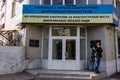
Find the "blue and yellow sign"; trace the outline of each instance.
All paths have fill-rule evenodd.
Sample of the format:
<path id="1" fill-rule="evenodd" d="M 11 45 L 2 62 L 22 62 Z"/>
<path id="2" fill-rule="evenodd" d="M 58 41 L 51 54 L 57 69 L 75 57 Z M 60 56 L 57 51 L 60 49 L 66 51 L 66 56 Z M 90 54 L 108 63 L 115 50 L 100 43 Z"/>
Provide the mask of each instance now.
<path id="1" fill-rule="evenodd" d="M 115 8 L 112 5 L 106 4 L 102 5 L 23 5 L 22 22 L 23 23 L 52 23 L 52 24 L 56 23 L 63 24 L 61 23 L 70 24 L 74 24 L 78 23 L 77 24 L 89 23 L 93 24 L 91 23 L 101 23 L 118 25 L 118 13 Z"/>

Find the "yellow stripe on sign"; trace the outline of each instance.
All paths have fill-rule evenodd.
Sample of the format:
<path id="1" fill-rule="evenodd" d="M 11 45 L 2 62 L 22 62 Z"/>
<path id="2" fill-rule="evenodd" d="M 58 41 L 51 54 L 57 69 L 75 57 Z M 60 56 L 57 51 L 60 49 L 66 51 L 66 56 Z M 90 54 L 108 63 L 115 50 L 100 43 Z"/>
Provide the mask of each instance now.
<path id="1" fill-rule="evenodd" d="M 22 19 L 23 17 L 23 21 L 21 22 L 26 23 L 112 23 L 113 19 L 113 18 L 112 14 L 84 14 L 86 15 L 78 14 L 73 14 L 75 15 L 71 14 L 67 15 L 69 14 L 23 14 Z"/>
<path id="2" fill-rule="evenodd" d="M 113 20 L 114 18 L 117 22 L 118 21 L 118 17 L 117 16 L 113 14 Z"/>

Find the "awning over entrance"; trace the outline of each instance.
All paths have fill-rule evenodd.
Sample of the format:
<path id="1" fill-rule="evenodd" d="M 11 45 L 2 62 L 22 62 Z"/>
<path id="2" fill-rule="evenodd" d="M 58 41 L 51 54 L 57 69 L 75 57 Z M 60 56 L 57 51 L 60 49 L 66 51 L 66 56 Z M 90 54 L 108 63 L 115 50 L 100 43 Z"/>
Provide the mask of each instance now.
<path id="1" fill-rule="evenodd" d="M 45 23 L 53 24 L 57 24 L 55 23 L 60 24 L 112 24 L 118 26 L 118 13 L 117 11 L 112 5 L 108 4 L 104 4 L 100 5 L 23 5 L 23 10 L 22 15 L 21 17 L 23 18 L 20 18 L 20 16 L 18 16 L 18 20 L 16 21 L 22 21 L 19 23 L 38 23 L 47 24 Z M 19 19 L 23 19 L 21 20 Z"/>

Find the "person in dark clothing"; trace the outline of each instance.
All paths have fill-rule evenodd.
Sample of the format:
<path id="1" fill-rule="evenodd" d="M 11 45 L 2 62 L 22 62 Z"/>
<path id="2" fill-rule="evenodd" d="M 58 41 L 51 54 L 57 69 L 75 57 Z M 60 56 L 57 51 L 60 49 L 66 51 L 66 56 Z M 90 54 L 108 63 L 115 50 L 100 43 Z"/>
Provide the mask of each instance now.
<path id="1" fill-rule="evenodd" d="M 102 53 L 103 51 L 101 47 L 99 42 L 97 42 L 95 48 L 93 49 L 94 51 L 94 73 L 100 73 L 99 70 L 100 60 L 102 57 Z"/>

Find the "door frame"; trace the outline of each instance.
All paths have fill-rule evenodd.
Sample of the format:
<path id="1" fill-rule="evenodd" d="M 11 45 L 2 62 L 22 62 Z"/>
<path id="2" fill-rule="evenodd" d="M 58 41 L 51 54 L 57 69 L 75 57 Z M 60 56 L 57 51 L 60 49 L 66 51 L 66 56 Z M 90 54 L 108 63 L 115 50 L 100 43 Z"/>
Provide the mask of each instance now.
<path id="1" fill-rule="evenodd" d="M 53 62 L 52 57 L 52 40 L 55 39 L 63 39 L 61 38 L 70 39 L 75 39 L 76 41 L 76 63 L 75 61 L 76 68 L 72 70 L 84 70 L 85 66 L 86 66 L 87 69 L 87 29 L 88 28 L 75 25 L 71 25 L 74 26 L 76 26 L 77 30 L 77 36 L 67 36 L 69 37 L 64 36 L 60 37 L 61 36 L 57 37 L 59 36 L 52 36 L 52 27 L 56 26 L 60 27 L 65 26 L 67 25 L 51 25 L 53 26 L 49 26 L 49 36 L 48 49 L 48 61 L 47 59 L 48 63 L 48 68 L 46 69 L 57 69 L 52 66 L 52 60 Z M 84 38 L 86 41 L 86 59 L 84 60 L 80 60 L 80 44 L 77 43 L 80 43 L 80 38 L 83 38 L 81 37 L 80 36 L 80 28 L 85 28 L 86 30 L 85 29 L 86 33 L 85 31 L 86 37 Z M 58 62 L 60 61 L 58 60 L 57 60 Z M 67 26 L 69 26 L 68 24 Z"/>
<path id="2" fill-rule="evenodd" d="M 50 47 L 51 47 L 51 50 L 50 51 L 51 54 L 50 54 L 50 58 L 51 60 L 50 60 L 51 62 L 50 62 L 51 64 L 50 65 L 51 65 L 51 69 L 56 68 L 56 69 L 62 69 L 62 70 L 77 70 L 77 67 L 76 66 L 77 64 L 76 63 L 79 63 L 77 62 L 78 60 L 77 60 L 77 56 L 79 56 L 77 53 L 79 53 L 77 52 L 78 44 L 77 44 L 77 38 L 76 38 L 75 37 L 73 38 L 73 37 L 51 37 L 51 40 L 50 41 L 52 42 L 50 44 L 51 46 Z M 75 60 L 67 60 L 65 59 L 65 51 L 66 51 L 66 40 L 75 40 L 76 53 L 75 54 L 77 55 L 75 57 L 76 57 Z M 62 59 L 61 60 L 57 60 L 57 59 L 52 59 L 52 49 L 53 47 L 52 48 L 53 40 L 59 40 L 59 39 L 62 40 L 62 47 L 63 49 L 62 49 Z M 74 66 L 70 66 L 70 64 L 74 64 Z M 55 66 L 59 66 L 59 67 L 55 67 Z M 59 63 L 58 65 L 57 63 Z M 54 67 L 52 68 L 52 67 Z M 61 65 L 60 65 L 61 64 Z"/>

